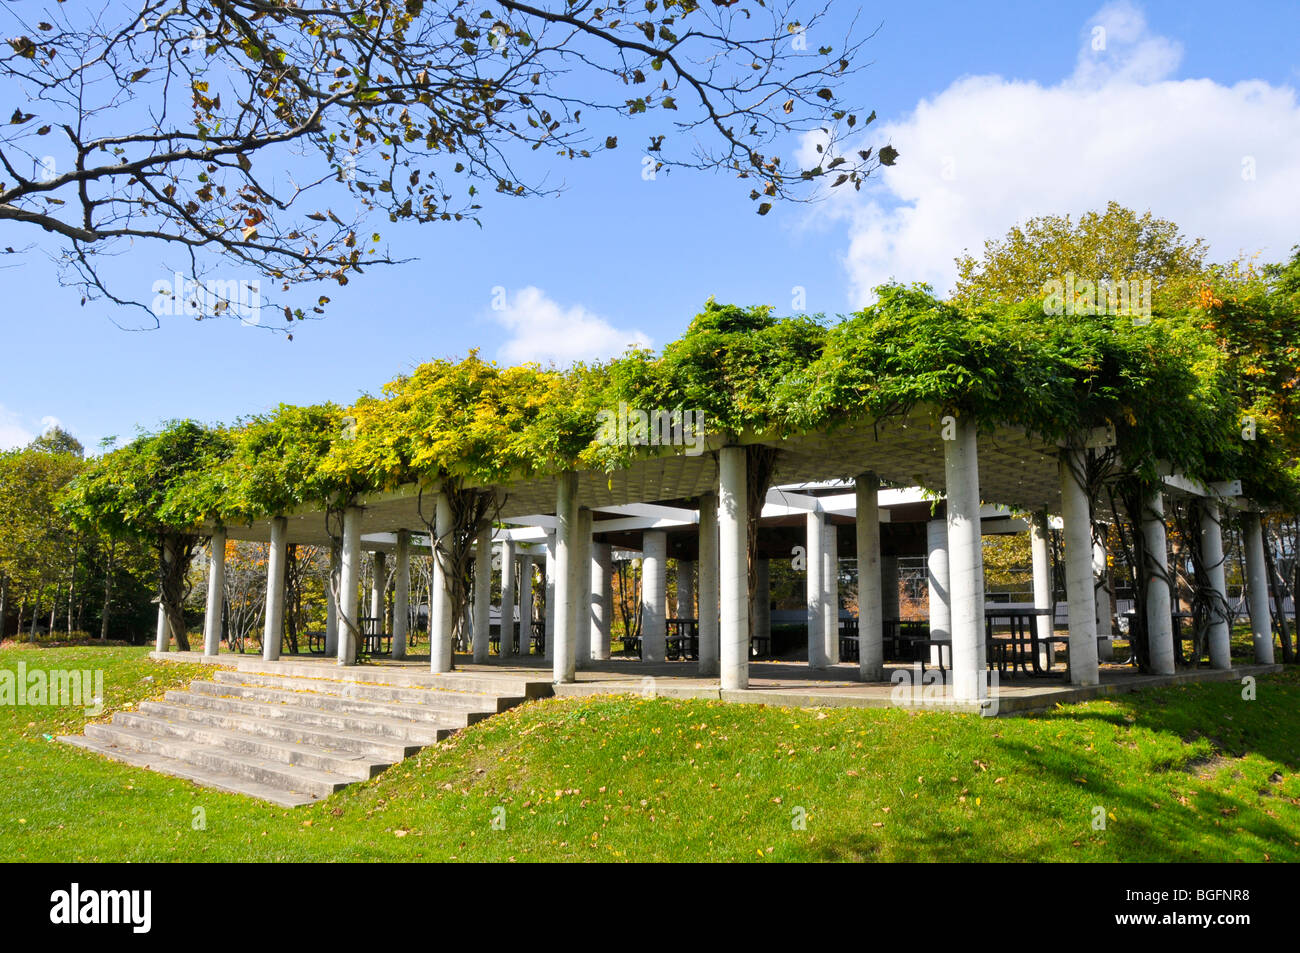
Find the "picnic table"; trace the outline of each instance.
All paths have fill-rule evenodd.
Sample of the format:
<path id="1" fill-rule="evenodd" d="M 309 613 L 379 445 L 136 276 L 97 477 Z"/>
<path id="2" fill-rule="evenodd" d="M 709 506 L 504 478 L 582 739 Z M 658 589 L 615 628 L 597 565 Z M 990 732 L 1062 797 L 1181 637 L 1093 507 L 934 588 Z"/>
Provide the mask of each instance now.
<path id="1" fill-rule="evenodd" d="M 915 661 L 919 657 L 916 653 L 928 646 L 929 626 L 928 620 L 882 620 L 882 639 L 885 659 Z M 842 618 L 839 625 L 840 655 L 842 661 L 857 661 L 860 657 L 859 650 L 860 623 L 857 617 Z"/>
<path id="2" fill-rule="evenodd" d="M 665 657 L 670 660 L 698 660 L 699 653 L 698 618 L 667 618 L 666 623 L 666 648 Z"/>
<path id="3" fill-rule="evenodd" d="M 1039 636 L 1037 620 L 1042 617 L 1054 617 L 1054 609 L 1037 607 L 1032 603 L 990 603 L 985 605 L 987 660 L 991 667 L 996 662 L 1000 674 L 1005 674 L 1009 665 L 1013 674 L 1018 670 L 1027 676 L 1048 677 L 1060 677 L 1051 668 L 1054 647 L 1059 644 L 1068 646 L 1069 637 L 1053 632 L 1045 637 Z M 1003 620 L 1009 633 L 1005 638 L 995 635 L 998 620 Z M 1043 665 L 1045 655 L 1048 665 Z M 1026 667 L 1026 656 L 1030 663 Z"/>
<path id="4" fill-rule="evenodd" d="M 357 624 L 360 635 L 358 646 L 358 655 L 364 654 L 372 656 L 376 656 L 391 653 L 391 633 L 384 631 L 383 619 L 372 617 L 358 617 Z"/>
<path id="5" fill-rule="evenodd" d="M 1183 623 L 1188 622 L 1194 622 L 1194 613 L 1183 611 L 1171 612 L 1172 627 L 1174 635 L 1174 647 L 1180 663 L 1195 665 L 1199 663 L 1199 658 L 1194 659 L 1189 657 L 1189 653 L 1183 650 L 1182 642 L 1191 642 L 1194 648 L 1196 635 L 1194 624 L 1185 631 Z M 1131 647 L 1132 635 L 1135 631 L 1138 614 L 1134 609 L 1119 615 L 1127 621 Z M 1131 653 L 1127 664 L 1137 665 L 1138 661 L 1135 653 Z"/>

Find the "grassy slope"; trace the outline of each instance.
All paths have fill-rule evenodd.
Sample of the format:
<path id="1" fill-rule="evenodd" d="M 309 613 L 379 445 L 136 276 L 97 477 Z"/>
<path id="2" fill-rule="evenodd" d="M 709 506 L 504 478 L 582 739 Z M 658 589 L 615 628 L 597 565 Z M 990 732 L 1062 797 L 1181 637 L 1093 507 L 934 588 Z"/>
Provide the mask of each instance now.
<path id="1" fill-rule="evenodd" d="M 1300 672 L 1261 681 L 1258 701 L 1245 702 L 1236 683 L 1168 689 L 1065 708 L 1034 718 L 987 720 L 945 713 L 859 710 L 804 710 L 616 697 L 532 703 L 477 727 L 319 805 L 288 811 L 105 761 L 44 737 L 77 730 L 85 717 L 80 710 L 0 707 L 0 858 L 42 860 L 676 859 L 1300 860 L 1300 744 L 1295 727 L 1300 705 Z M 0 668 L 104 666 L 109 710 L 137 702 L 199 675 L 195 667 L 149 663 L 142 648 L 16 649 L 0 650 Z M 504 805 L 505 830 L 492 829 L 493 809 Z M 1108 815 L 1104 832 L 1091 828 L 1097 806 Z M 206 813 L 206 830 L 193 830 L 194 808 Z M 807 813 L 806 830 L 792 829 L 797 808 Z"/>

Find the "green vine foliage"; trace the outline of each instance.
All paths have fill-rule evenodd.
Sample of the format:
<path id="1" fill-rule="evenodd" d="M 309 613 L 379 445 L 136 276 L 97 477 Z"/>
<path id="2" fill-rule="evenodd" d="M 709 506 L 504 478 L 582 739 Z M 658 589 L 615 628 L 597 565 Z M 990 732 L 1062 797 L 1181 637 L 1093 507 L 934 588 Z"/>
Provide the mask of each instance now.
<path id="1" fill-rule="evenodd" d="M 230 452 L 219 467 L 197 477 L 194 481 L 213 514 L 228 525 L 252 520 L 262 516 L 283 514 L 305 504 L 327 503 L 335 506 L 347 501 L 355 488 L 347 480 L 325 470 L 323 466 L 333 446 L 349 434 L 350 421 L 343 409 L 333 403 L 301 407 L 282 403 L 274 412 L 242 420 L 233 431 Z"/>
<path id="2" fill-rule="evenodd" d="M 683 336 L 658 353 L 633 349 L 614 361 L 560 369 L 530 364 L 504 368 L 472 352 L 464 360 L 431 360 L 349 408 L 288 406 L 222 430 L 176 422 L 98 460 L 68 494 L 76 512 L 121 526 L 221 519 L 232 522 L 277 515 L 302 505 L 341 505 L 359 494 L 412 483 L 497 484 L 573 468 L 616 470 L 647 449 L 600 442 L 598 416 L 623 405 L 648 411 L 685 409 L 703 412 L 707 432 L 729 439 L 750 435 L 776 437 L 835 428 L 929 406 L 972 416 L 984 430 L 1002 424 L 1021 427 L 1049 442 L 1076 440 L 1095 427 L 1114 426 L 1120 455 L 1143 479 L 1154 480 L 1157 461 L 1166 461 L 1202 481 L 1241 477 L 1252 499 L 1291 509 L 1299 502 L 1295 423 L 1282 412 L 1293 406 L 1266 392 L 1295 377 L 1294 362 L 1269 365 L 1264 385 L 1251 378 L 1257 352 L 1248 335 L 1296 317 L 1293 296 L 1282 302 L 1269 286 L 1223 307 L 1158 311 L 1145 324 L 1127 315 L 1049 315 L 1039 303 L 943 302 L 922 285 L 880 287 L 876 305 L 837 321 L 804 316 L 776 319 L 769 308 L 707 303 Z M 1258 404 L 1259 424 L 1252 440 L 1242 440 L 1241 415 Z M 1298 336 L 1287 330 L 1286 346 L 1294 347 Z"/>
<path id="3" fill-rule="evenodd" d="M 127 445 L 102 456 L 67 486 L 59 499 L 62 510 L 73 523 L 114 536 L 148 539 L 173 533 L 184 533 L 213 516 L 217 505 L 208 473 L 220 467 L 231 451 L 231 433 L 223 429 L 210 428 L 191 420 L 168 421 L 158 432 L 143 434 Z"/>

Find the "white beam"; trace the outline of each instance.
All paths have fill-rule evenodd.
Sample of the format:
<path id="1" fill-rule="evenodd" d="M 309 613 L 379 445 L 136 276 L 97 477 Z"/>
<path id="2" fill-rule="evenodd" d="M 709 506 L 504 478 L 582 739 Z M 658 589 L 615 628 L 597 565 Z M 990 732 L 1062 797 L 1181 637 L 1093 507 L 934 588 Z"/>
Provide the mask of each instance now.
<path id="1" fill-rule="evenodd" d="M 1223 545 L 1221 527 L 1221 510 L 1217 502 L 1208 500 L 1201 504 L 1200 532 L 1201 538 L 1200 554 L 1204 562 L 1203 568 L 1213 594 L 1213 604 L 1211 608 L 1208 641 L 1211 666 L 1220 669 L 1231 669 L 1230 651 L 1231 615 L 1228 610 Z"/>
<path id="2" fill-rule="evenodd" d="M 722 690 L 740 690 L 748 687 L 749 627 L 749 608 L 746 497 L 747 483 L 746 449 L 742 447 L 730 446 L 719 449 L 719 493 L 718 510 L 720 631 L 720 680 Z"/>
<path id="3" fill-rule="evenodd" d="M 500 635 L 498 657 L 505 658 L 514 655 L 513 639 L 510 633 L 513 629 L 516 601 L 516 587 L 515 583 L 517 563 L 513 540 L 508 538 L 501 541 L 500 556 L 500 584 L 501 600 L 499 614 L 499 631 Z"/>
<path id="4" fill-rule="evenodd" d="M 286 539 L 287 520 L 281 516 L 271 521 L 271 537 L 268 550 L 263 643 L 263 659 L 269 661 L 277 660 L 280 655 L 284 613 Z"/>
<path id="5" fill-rule="evenodd" d="M 210 540 L 210 551 L 208 588 L 205 613 L 204 655 L 214 657 L 219 654 L 222 629 L 222 614 L 224 602 L 225 574 L 225 554 L 227 535 L 223 526 L 214 530 Z"/>
<path id="6" fill-rule="evenodd" d="M 715 676 L 719 674 L 719 553 L 718 498 L 716 493 L 708 492 L 700 498 L 698 555 L 699 619 L 699 674 L 703 676 Z"/>
<path id="7" fill-rule="evenodd" d="M 969 416 L 956 417 L 954 439 L 944 441 L 945 475 L 949 574 L 950 578 L 951 642 L 953 698 L 961 702 L 972 702 L 986 697 L 984 601 L 980 493 L 976 426 Z"/>
<path id="8" fill-rule="evenodd" d="M 610 658 L 612 610 L 612 571 L 611 548 L 609 544 L 593 542 L 591 556 L 591 592 L 590 657 L 594 660 L 606 660 Z"/>
<path id="9" fill-rule="evenodd" d="M 642 660 L 650 662 L 660 662 L 666 659 L 666 576 L 667 538 L 663 530 L 643 533 L 642 584 L 641 590 L 642 604 Z"/>
<path id="10" fill-rule="evenodd" d="M 357 644 L 357 625 L 359 597 L 359 580 L 361 553 L 360 544 L 360 525 L 362 514 L 360 507 L 352 506 L 344 510 L 339 576 L 337 660 L 339 665 L 349 666 L 356 664 Z"/>
<path id="11" fill-rule="evenodd" d="M 454 622 L 449 580 L 441 559 L 435 550 L 432 561 L 433 574 L 432 585 L 430 668 L 433 673 L 451 672 L 453 666 L 453 650 Z M 438 543 L 437 550 L 444 549 L 445 543 L 440 542 L 451 538 L 452 518 L 450 504 L 446 494 L 440 491 L 437 495 L 435 514 L 435 533 Z"/>
<path id="12" fill-rule="evenodd" d="M 1069 664 L 1071 684 L 1091 687 L 1099 683 L 1097 642 L 1096 605 L 1092 566 L 1092 527 L 1090 501 L 1084 483 L 1086 462 L 1083 451 L 1069 449 L 1063 453 L 1059 464 L 1061 485 L 1064 554 L 1069 633 Z"/>
<path id="13" fill-rule="evenodd" d="M 405 659 L 407 649 L 409 622 L 410 570 L 409 564 L 411 540 L 409 530 L 398 531 L 395 555 L 393 608 L 392 615 L 392 659 Z"/>
<path id="14" fill-rule="evenodd" d="M 1146 553 L 1146 563 L 1144 567 L 1149 661 L 1154 674 L 1173 674 L 1175 670 L 1175 649 L 1172 625 L 1172 598 L 1168 577 L 1167 554 L 1167 541 L 1163 502 L 1160 492 L 1156 490 L 1145 499 L 1142 524 Z"/>
<path id="15" fill-rule="evenodd" d="M 1242 521 L 1247 590 L 1250 612 L 1255 662 L 1261 664 L 1274 664 L 1274 647 L 1263 535 L 1260 514 L 1250 511 L 1242 513 Z"/>
<path id="16" fill-rule="evenodd" d="M 863 681 L 882 681 L 884 676 L 883 635 L 884 604 L 883 583 L 880 548 L 880 526 L 878 520 L 860 516 L 856 521 L 856 549 L 858 580 L 858 624 L 859 672 Z M 874 473 L 865 473 L 856 480 L 856 503 L 858 512 L 874 515 L 878 513 L 879 481 Z"/>
<path id="17" fill-rule="evenodd" d="M 475 569 L 472 634 L 473 659 L 476 664 L 486 664 L 489 658 L 490 646 L 490 606 L 492 575 L 491 523 L 485 519 L 478 528 L 475 553 Z"/>
<path id="18" fill-rule="evenodd" d="M 553 665 L 553 678 L 556 683 L 572 683 L 576 676 L 576 634 L 574 630 L 575 616 L 573 605 L 578 593 L 574 592 L 576 575 L 573 571 L 578 518 L 577 483 L 576 473 L 566 472 L 557 477 L 557 513 L 555 575 L 553 586 L 555 598 Z"/>
<path id="19" fill-rule="evenodd" d="M 806 605 L 808 666 L 813 669 L 826 669 L 830 664 L 831 659 L 827 652 L 824 629 L 825 599 L 826 594 L 823 576 L 826 568 L 824 560 L 825 538 L 825 523 L 823 514 L 816 511 L 809 511 L 806 516 Z"/>

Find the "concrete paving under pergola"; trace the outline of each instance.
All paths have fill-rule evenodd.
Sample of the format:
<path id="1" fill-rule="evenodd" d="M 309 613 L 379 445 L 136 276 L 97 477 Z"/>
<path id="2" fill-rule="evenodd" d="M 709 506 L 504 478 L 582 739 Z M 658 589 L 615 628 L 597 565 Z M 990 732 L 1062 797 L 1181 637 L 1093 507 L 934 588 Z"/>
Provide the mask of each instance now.
<path id="1" fill-rule="evenodd" d="M 1070 472 L 1085 450 L 1051 445 L 1012 426 L 978 432 L 972 421 L 921 407 L 904 414 L 818 433 L 755 437 L 731 444 L 713 437 L 698 456 L 673 447 L 653 448 L 616 472 L 572 471 L 481 486 L 495 495 L 497 526 L 476 536 L 474 596 L 467 629 L 476 665 L 489 662 L 488 633 L 493 551 L 501 553 L 501 619 L 531 618 L 532 586 L 514 586 L 515 563 L 543 566 L 547 597 L 546 650 L 556 685 L 574 683 L 576 669 L 609 657 L 611 549 L 637 550 L 642 557 L 643 659 L 652 664 L 664 660 L 667 558 L 679 559 L 678 590 L 695 588 L 699 638 L 698 678 L 715 679 L 723 692 L 745 691 L 749 682 L 751 615 L 760 634 L 766 609 L 764 559 L 788 556 L 761 541 L 803 539 L 808 567 L 809 667 L 819 669 L 837 665 L 839 645 L 835 558 L 851 549 L 858 566 L 859 682 L 879 682 L 885 677 L 882 632 L 891 609 L 897 618 L 897 554 L 927 554 L 931 637 L 949 648 L 952 699 L 977 704 L 987 695 L 982 535 L 994 532 L 1030 532 L 1038 632 L 1051 634 L 1047 520 L 1058 519 L 1063 535 L 1069 638 L 1069 681 L 1076 686 L 1096 686 L 1111 635 L 1104 552 L 1094 545 L 1092 521 L 1105 519 Z M 329 522 L 323 508 L 309 507 L 245 525 L 202 527 L 213 540 L 204 646 L 207 656 L 219 652 L 226 538 L 269 543 L 265 659 L 280 655 L 285 547 L 294 543 L 332 547 L 341 606 L 356 611 L 362 552 L 398 562 L 391 608 L 394 659 L 406 652 L 409 597 L 408 564 L 413 545 L 427 547 L 430 524 L 442 536 L 451 517 L 439 488 L 410 486 L 360 497 Z M 1257 663 L 1273 663 L 1260 521 L 1235 482 L 1207 486 L 1170 474 L 1163 494 L 1189 493 L 1207 498 L 1200 529 L 1210 582 L 1225 596 L 1220 515 L 1228 507 L 1241 511 Z M 1162 493 L 1152 494 L 1142 528 L 1149 552 L 1160 561 L 1148 575 L 1147 601 L 1151 667 L 1158 676 L 1175 672 L 1175 649 L 1166 568 Z M 757 443 L 779 451 L 760 519 L 756 598 L 750 601 L 745 517 L 746 447 Z M 453 621 L 439 561 L 434 560 L 430 669 L 436 673 L 453 668 Z M 332 602 L 325 649 L 343 666 L 356 661 L 355 624 L 339 620 Z M 1219 618 L 1208 633 L 1212 666 L 1227 669 L 1230 619 Z M 371 594 L 371 612 L 383 614 L 385 595 L 382 588 Z M 169 634 L 161 612 L 157 648 L 166 651 Z M 514 649 L 501 639 L 504 662 Z"/>

